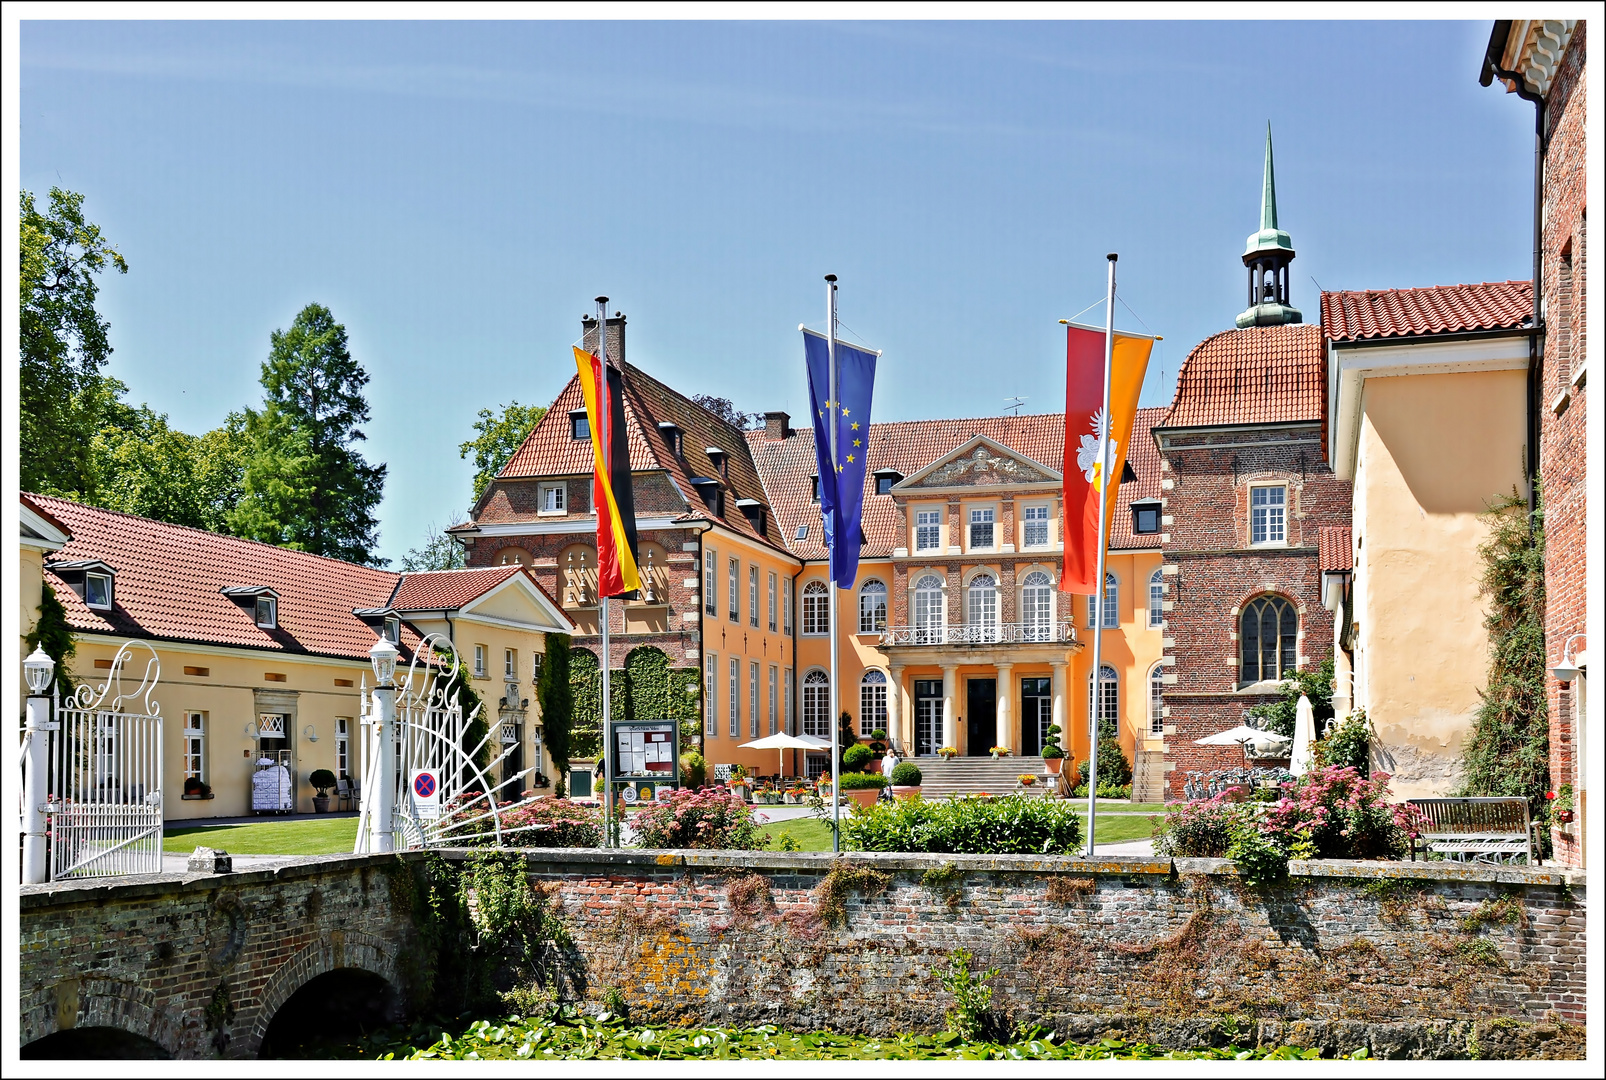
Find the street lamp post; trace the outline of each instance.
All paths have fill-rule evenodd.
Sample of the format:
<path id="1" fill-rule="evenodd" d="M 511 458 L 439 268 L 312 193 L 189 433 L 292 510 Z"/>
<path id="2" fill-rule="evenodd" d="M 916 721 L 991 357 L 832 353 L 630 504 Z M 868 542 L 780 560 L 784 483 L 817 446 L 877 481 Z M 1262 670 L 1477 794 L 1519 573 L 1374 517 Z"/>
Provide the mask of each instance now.
<path id="1" fill-rule="evenodd" d="M 390 852 L 394 850 L 394 801 L 397 783 L 396 738 L 396 711 L 394 677 L 399 651 L 382 636 L 369 652 L 376 679 L 374 698 L 378 711 L 379 738 L 378 775 L 373 787 L 374 811 L 369 820 L 370 838 L 369 852 Z"/>
<path id="2" fill-rule="evenodd" d="M 27 744 L 24 792 L 22 880 L 24 884 L 43 884 L 48 880 L 47 863 L 47 816 L 46 811 L 49 732 L 55 725 L 51 724 L 49 689 L 53 679 L 54 661 L 38 647 L 23 663 L 28 689 L 25 728 Z"/>

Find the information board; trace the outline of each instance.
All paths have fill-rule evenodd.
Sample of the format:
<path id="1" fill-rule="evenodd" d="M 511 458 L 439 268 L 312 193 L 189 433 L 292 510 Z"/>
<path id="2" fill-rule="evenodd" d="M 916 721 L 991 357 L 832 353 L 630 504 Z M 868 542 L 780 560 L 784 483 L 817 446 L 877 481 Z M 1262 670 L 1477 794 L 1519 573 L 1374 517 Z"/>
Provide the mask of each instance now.
<path id="1" fill-rule="evenodd" d="M 614 723 L 613 774 L 617 781 L 649 780 L 672 786 L 679 784 L 678 723 L 671 720 L 655 721 L 627 721 Z"/>

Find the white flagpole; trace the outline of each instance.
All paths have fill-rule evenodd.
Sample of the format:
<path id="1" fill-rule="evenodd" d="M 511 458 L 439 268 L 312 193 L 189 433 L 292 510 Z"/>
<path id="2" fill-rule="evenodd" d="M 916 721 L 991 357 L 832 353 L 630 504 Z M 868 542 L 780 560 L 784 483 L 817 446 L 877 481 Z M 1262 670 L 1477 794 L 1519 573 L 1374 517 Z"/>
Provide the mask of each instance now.
<path id="1" fill-rule="evenodd" d="M 835 578 L 835 549 L 839 540 L 833 528 L 833 543 L 828 555 L 828 570 L 831 580 L 828 586 L 829 666 L 829 696 L 832 763 L 832 851 L 840 852 L 840 704 L 838 658 L 838 590 Z M 827 404 L 828 436 L 831 468 L 837 472 L 837 453 L 839 404 L 835 333 L 836 325 L 836 274 L 826 274 L 828 306 L 828 338 L 829 400 Z M 840 521 L 836 511 L 843 495 L 837 483 L 836 505 L 832 513 Z"/>
<path id="2" fill-rule="evenodd" d="M 599 612 L 601 631 L 601 666 L 603 789 L 605 846 L 614 847 L 614 794 L 611 762 L 614 750 L 611 726 L 609 599 L 603 594 L 599 564 Z M 598 332 L 598 367 L 601 383 L 596 398 L 598 405 L 597 430 L 602 441 L 601 452 L 605 475 L 602 482 L 611 481 L 611 462 L 608 458 L 612 440 L 609 425 L 611 413 L 606 400 L 607 386 L 606 311 L 608 297 L 599 295 L 596 299 Z M 598 505 L 594 489 L 593 500 L 600 531 L 606 507 Z"/>
<path id="3" fill-rule="evenodd" d="M 1111 475 L 1111 377 L 1113 358 L 1113 305 L 1115 293 L 1115 273 L 1118 253 L 1108 253 L 1108 276 L 1103 405 L 1099 452 L 1099 528 L 1096 578 L 1094 644 L 1090 681 L 1091 691 L 1087 831 L 1086 854 L 1088 858 L 1094 857 L 1095 841 L 1098 744 L 1103 701 L 1101 677 L 1101 651 L 1105 604 L 1107 600 L 1106 573 L 1108 496 L 1112 482 L 1119 483 Z"/>

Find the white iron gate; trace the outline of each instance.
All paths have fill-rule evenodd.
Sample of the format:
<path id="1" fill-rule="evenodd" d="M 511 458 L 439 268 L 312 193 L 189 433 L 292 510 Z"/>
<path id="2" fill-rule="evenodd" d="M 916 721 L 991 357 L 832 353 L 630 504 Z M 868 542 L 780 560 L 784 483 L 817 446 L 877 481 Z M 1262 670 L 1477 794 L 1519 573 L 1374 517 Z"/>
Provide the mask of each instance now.
<path id="1" fill-rule="evenodd" d="M 472 746 L 468 740 L 484 706 L 480 705 L 465 717 L 457 692 L 462 669 L 445 638 L 432 634 L 420 644 L 396 693 L 394 733 L 396 770 L 392 778 L 381 776 L 380 707 L 378 695 L 363 688 L 362 746 L 363 790 L 356 853 L 366 853 L 380 785 L 389 783 L 394 793 L 392 823 L 395 850 L 491 843 L 502 847 L 517 843 L 520 835 L 531 831 L 509 821 L 509 815 L 535 801 L 522 796 L 536 767 L 511 770 L 508 761 L 521 749 L 516 741 L 505 741 L 501 729 L 513 721 L 491 720 Z M 476 761 L 483 753 L 489 759 L 483 767 Z"/>
<path id="2" fill-rule="evenodd" d="M 160 677 L 160 664 L 154 649 L 143 642 L 127 642 L 118 650 L 110 675 L 98 691 L 82 684 L 66 699 L 55 698 L 55 728 L 50 734 L 48 801 L 51 879 L 155 873 L 162 872 L 163 821 L 163 730 L 160 706 L 151 696 Z M 138 688 L 125 693 L 122 679 L 135 647 L 150 652 Z"/>

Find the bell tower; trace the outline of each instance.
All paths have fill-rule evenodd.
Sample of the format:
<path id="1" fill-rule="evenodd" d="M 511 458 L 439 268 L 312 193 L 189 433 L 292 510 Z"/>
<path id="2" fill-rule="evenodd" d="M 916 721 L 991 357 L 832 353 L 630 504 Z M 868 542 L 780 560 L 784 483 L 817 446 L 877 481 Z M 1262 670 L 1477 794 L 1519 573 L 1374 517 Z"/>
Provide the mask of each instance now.
<path id="1" fill-rule="evenodd" d="M 1278 227 L 1271 129 L 1268 121 L 1265 151 L 1262 207 L 1259 231 L 1250 235 L 1242 259 L 1248 271 L 1248 308 L 1236 317 L 1236 327 L 1241 328 L 1301 323 L 1303 314 L 1289 303 L 1289 265 L 1295 256 L 1290 235 Z"/>

